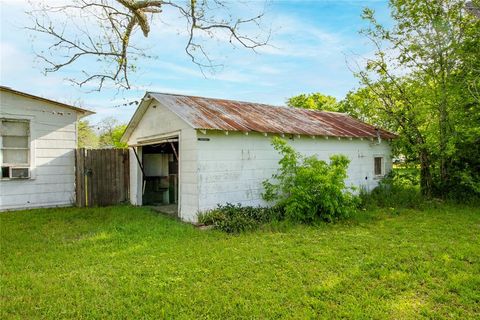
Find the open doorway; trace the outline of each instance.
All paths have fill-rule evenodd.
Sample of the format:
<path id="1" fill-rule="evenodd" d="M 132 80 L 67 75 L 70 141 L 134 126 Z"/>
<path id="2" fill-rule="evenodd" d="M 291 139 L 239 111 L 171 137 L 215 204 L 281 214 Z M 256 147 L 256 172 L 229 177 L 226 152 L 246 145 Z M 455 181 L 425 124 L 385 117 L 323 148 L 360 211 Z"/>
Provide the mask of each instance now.
<path id="1" fill-rule="evenodd" d="M 174 216 L 178 216 L 178 149 L 178 139 L 171 139 L 165 142 L 143 146 L 142 149 L 142 163 L 144 172 L 143 183 L 143 192 L 142 201 L 143 205 L 153 206 L 157 210 Z"/>

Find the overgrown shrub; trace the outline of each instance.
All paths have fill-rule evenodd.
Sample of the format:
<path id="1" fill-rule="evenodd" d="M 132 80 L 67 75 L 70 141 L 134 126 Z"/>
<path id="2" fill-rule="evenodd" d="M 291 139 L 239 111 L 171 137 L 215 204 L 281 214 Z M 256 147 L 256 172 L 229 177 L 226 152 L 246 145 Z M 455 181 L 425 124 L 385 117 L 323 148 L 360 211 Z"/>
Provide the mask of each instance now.
<path id="1" fill-rule="evenodd" d="M 279 162 L 280 167 L 277 173 L 270 179 L 263 182 L 264 189 L 263 198 L 267 201 L 272 202 L 283 209 L 286 219 L 305 223 L 311 223 L 318 219 L 330 221 L 349 216 L 355 209 L 358 203 L 358 197 L 351 193 L 351 188 L 346 187 L 345 182 L 349 159 L 342 155 L 334 155 L 330 157 L 330 163 L 320 160 L 315 156 L 303 156 L 295 151 L 285 140 L 276 137 L 272 138 L 272 146 L 283 156 Z"/>
<path id="2" fill-rule="evenodd" d="M 400 168 L 392 170 L 392 171 L 380 181 L 379 186 L 369 193 L 364 190 L 360 192 L 361 203 L 363 207 L 409 208 L 420 208 L 426 202 L 421 194 L 419 184 L 419 173 L 417 168 Z"/>
<path id="3" fill-rule="evenodd" d="M 239 204 L 235 205 L 228 203 L 225 205 L 218 205 L 217 208 L 199 214 L 198 217 L 199 222 L 206 225 L 211 225 L 215 228 L 230 233 L 236 233 L 256 229 L 261 225 L 269 222 L 282 220 L 283 216 L 282 211 L 275 207 L 269 208 L 262 207 L 242 206 Z"/>

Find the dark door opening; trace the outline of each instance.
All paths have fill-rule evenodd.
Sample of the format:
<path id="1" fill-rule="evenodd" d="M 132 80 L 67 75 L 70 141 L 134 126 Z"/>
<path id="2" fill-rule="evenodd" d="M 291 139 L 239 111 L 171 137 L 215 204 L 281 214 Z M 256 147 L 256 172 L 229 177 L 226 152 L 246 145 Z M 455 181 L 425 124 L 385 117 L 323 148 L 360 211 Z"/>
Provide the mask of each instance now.
<path id="1" fill-rule="evenodd" d="M 151 145 L 143 146 L 142 151 L 142 163 L 144 172 L 143 183 L 143 196 L 142 200 L 143 204 L 156 207 L 163 212 L 176 215 L 178 211 L 178 141 L 173 140 Z"/>

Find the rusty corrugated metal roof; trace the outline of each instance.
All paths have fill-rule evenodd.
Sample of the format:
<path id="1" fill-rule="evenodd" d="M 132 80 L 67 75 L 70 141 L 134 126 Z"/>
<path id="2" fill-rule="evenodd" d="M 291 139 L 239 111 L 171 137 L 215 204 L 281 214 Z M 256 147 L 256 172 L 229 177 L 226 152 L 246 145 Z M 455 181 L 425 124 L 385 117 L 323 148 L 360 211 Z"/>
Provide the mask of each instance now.
<path id="1" fill-rule="evenodd" d="M 249 132 L 295 134 L 317 136 L 368 138 L 377 136 L 376 128 L 342 113 L 319 111 L 286 107 L 274 106 L 263 104 L 220 99 L 150 92 L 146 95 L 154 99 L 177 115 L 196 129 L 204 129 Z M 397 136 L 387 131 L 379 129 L 380 136 L 385 139 L 390 139 Z"/>

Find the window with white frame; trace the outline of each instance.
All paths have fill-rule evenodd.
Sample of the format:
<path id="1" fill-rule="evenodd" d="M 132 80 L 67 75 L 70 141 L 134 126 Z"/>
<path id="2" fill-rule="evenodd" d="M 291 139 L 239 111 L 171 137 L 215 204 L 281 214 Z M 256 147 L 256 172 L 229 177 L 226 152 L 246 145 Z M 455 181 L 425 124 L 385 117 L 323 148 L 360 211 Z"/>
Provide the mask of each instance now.
<path id="1" fill-rule="evenodd" d="M 383 157 L 374 157 L 374 172 L 375 176 L 383 176 L 384 174 L 384 162 Z"/>
<path id="2" fill-rule="evenodd" d="M 29 178 L 30 153 L 30 124 L 28 120 L 10 119 L 0 119 L 0 152 L 1 174 L 1 178 Z"/>

